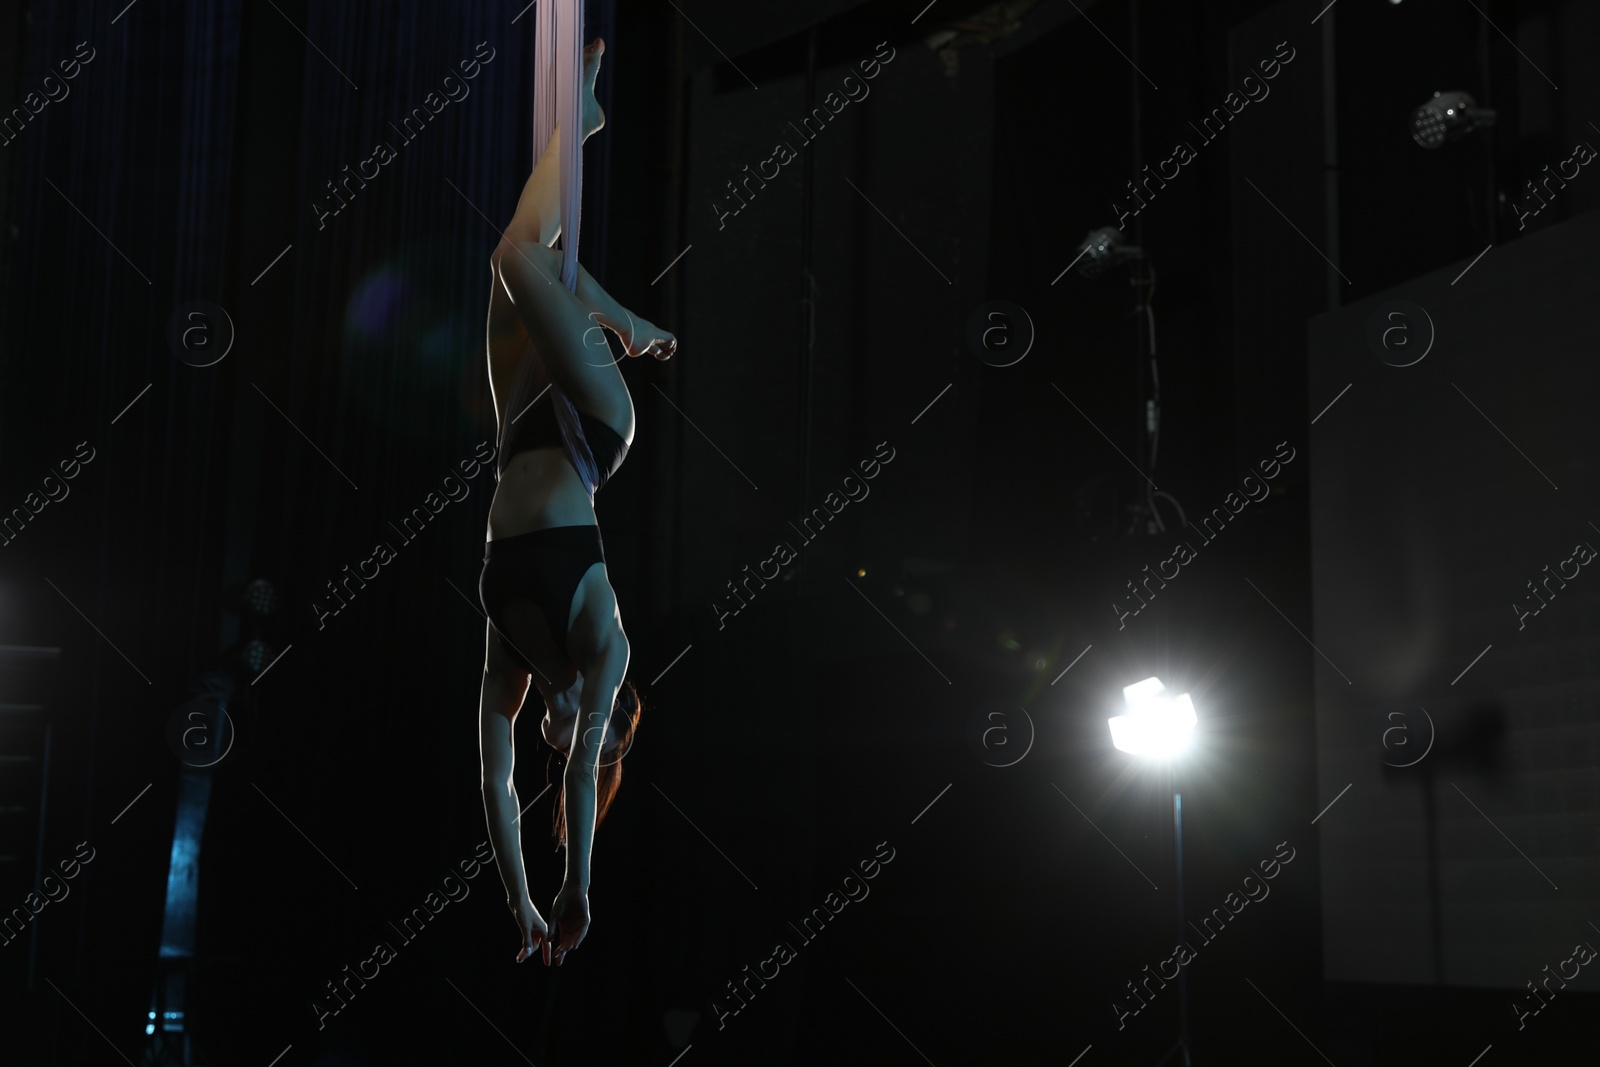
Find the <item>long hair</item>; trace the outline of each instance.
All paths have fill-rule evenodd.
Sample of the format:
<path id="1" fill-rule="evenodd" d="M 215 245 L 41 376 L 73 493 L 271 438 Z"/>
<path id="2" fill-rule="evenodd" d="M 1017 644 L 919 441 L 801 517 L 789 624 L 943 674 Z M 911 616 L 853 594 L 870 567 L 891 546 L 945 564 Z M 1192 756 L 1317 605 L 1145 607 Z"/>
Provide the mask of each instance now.
<path id="1" fill-rule="evenodd" d="M 634 685 L 625 681 L 618 692 L 611 719 L 618 727 L 618 740 L 608 762 L 603 750 L 597 773 L 596 808 L 596 831 L 602 823 L 620 787 L 623 773 L 622 758 L 631 748 L 642 710 L 642 701 Z M 559 849 L 565 847 L 567 842 L 564 782 L 558 778 L 564 771 L 566 759 L 553 749 L 547 760 L 547 784 L 554 784 L 558 788 L 552 819 L 552 835 Z"/>

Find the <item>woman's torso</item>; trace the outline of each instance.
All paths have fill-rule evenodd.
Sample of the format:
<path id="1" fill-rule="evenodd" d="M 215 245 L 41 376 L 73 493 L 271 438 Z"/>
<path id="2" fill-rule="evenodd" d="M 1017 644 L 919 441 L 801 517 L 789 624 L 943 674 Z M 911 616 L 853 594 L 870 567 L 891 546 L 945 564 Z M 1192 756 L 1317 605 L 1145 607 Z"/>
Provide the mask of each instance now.
<path id="1" fill-rule="evenodd" d="M 489 516 L 487 540 L 493 540 L 554 526 L 595 524 L 596 520 L 589 495 L 558 441 L 518 452 L 510 456 L 497 484 Z M 522 361 L 536 357 L 514 305 L 496 283 L 492 287 L 487 327 L 487 354 L 497 412 L 497 426 L 504 427 L 508 419 L 522 414 L 505 410 L 511 399 L 512 386 Z"/>
<path id="2" fill-rule="evenodd" d="M 545 392 L 535 406 L 513 394 L 518 371 L 527 360 L 537 358 L 521 318 L 510 297 L 496 279 L 492 284 L 486 335 L 486 345 L 497 416 L 497 426 L 504 429 L 507 418 L 517 420 L 516 433 L 502 434 L 501 443 L 511 442 L 492 506 L 487 537 L 492 540 L 552 526 L 596 524 L 591 495 L 563 449 L 551 407 L 554 397 Z M 620 465 L 632 435 L 633 418 L 631 398 L 619 374 L 612 370 L 611 402 L 605 412 L 580 410 L 603 481 Z M 502 248 L 534 240 L 537 227 L 523 219 L 520 212 L 504 234 Z M 523 411 L 508 411 L 506 407 L 515 401 Z M 582 341 L 587 345 L 590 328 L 586 322 Z"/>
<path id="3" fill-rule="evenodd" d="M 517 451 L 510 456 L 496 486 L 490 509 L 486 539 L 492 541 L 557 526 L 598 525 L 591 498 L 559 441 Z M 521 361 L 535 357 L 516 310 L 499 286 L 493 285 L 487 327 L 487 352 L 499 427 L 520 413 L 506 410 Z M 572 660 L 547 639 L 524 651 L 541 671 L 534 681 L 547 700 L 555 699 L 576 680 L 577 669 Z M 587 572 L 574 595 L 571 611 L 576 619 L 592 604 L 615 604 L 603 563 Z"/>

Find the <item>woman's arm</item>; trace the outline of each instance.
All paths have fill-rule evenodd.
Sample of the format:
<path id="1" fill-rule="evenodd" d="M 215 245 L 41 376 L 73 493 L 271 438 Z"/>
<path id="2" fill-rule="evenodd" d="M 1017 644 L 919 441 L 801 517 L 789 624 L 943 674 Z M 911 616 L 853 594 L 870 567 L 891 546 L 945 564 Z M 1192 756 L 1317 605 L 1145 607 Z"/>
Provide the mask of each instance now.
<path id="1" fill-rule="evenodd" d="M 529 894 L 520 849 L 518 797 L 512 775 L 513 755 L 511 737 L 512 724 L 510 719 L 489 709 L 491 680 L 486 674 L 484 681 L 484 706 L 480 716 L 480 743 L 482 766 L 482 791 L 489 830 L 499 870 L 510 901 Z"/>
<path id="2" fill-rule="evenodd" d="M 612 710 L 629 662 L 629 645 L 619 624 L 594 640 L 581 660 L 584 683 L 579 718 L 563 778 L 566 831 L 566 866 L 564 882 L 553 907 L 551 936 L 546 940 L 547 951 L 559 956 L 576 947 L 585 937 L 589 921 L 587 895 L 590 878 L 590 863 L 596 815 L 598 768 Z"/>
<path id="3" fill-rule="evenodd" d="M 584 688 L 580 704 L 579 728 L 575 729 L 571 752 L 564 774 L 566 815 L 568 842 L 565 881 L 588 889 L 590 857 L 594 830 L 598 766 L 616 696 L 625 677 L 630 654 L 627 639 L 619 629 L 613 638 L 608 638 L 597 647 L 593 658 L 584 668 Z"/>

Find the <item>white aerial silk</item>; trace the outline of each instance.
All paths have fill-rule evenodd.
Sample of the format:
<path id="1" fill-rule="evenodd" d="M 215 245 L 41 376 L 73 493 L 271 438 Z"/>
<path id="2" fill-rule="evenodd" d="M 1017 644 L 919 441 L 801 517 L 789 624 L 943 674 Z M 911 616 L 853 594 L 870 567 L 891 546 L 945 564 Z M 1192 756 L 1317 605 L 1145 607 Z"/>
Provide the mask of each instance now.
<path id="1" fill-rule="evenodd" d="M 560 164 L 561 282 L 575 294 L 578 281 L 578 252 L 582 195 L 583 0 L 538 0 L 535 11 L 533 163 L 536 167 L 557 128 L 562 131 Z M 583 432 L 575 406 L 549 376 L 537 352 L 530 344 L 529 353 L 518 370 L 507 407 L 508 418 L 501 431 L 499 470 L 504 471 L 513 424 L 547 383 L 567 454 L 592 498 L 599 482 L 598 468 Z"/>
<path id="2" fill-rule="evenodd" d="M 575 293 L 578 273 L 577 252 L 581 210 L 582 176 L 581 127 L 582 96 L 583 0 L 538 0 L 535 13 L 534 90 L 534 162 L 535 167 L 558 127 L 563 133 L 560 184 L 562 267 L 561 281 Z"/>

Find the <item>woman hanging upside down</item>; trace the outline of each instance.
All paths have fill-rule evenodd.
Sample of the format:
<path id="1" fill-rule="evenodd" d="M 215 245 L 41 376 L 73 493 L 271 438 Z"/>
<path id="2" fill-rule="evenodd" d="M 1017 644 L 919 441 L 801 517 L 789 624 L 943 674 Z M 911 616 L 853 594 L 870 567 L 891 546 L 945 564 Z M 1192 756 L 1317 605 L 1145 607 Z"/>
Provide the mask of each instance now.
<path id="1" fill-rule="evenodd" d="M 626 311 L 580 267 L 575 293 L 560 282 L 561 254 L 551 249 L 561 232 L 559 164 L 562 131 L 558 128 L 524 186 L 515 213 L 491 259 L 493 279 L 487 323 L 488 363 L 499 428 L 499 475 L 489 517 L 480 595 L 488 621 L 480 706 L 482 786 L 487 819 L 508 901 L 522 932 L 518 963 L 541 951 L 547 966 L 581 944 L 591 920 L 587 896 L 593 835 L 621 784 L 621 759 L 630 746 L 640 715 L 639 695 L 624 680 L 630 652 L 605 566 L 592 495 L 620 466 L 634 433 L 633 402 L 600 328 L 617 333 L 627 355 L 669 359 L 678 345 L 673 335 Z M 551 763 L 564 763 L 554 810 L 553 835 L 565 851 L 565 879 L 552 905 L 549 928 L 531 900 L 521 855 L 519 800 L 513 783 L 514 726 L 531 681 L 544 701 L 542 732 Z M 593 92 L 604 43 L 598 39 L 583 51 L 583 136 L 585 140 L 605 123 Z"/>

